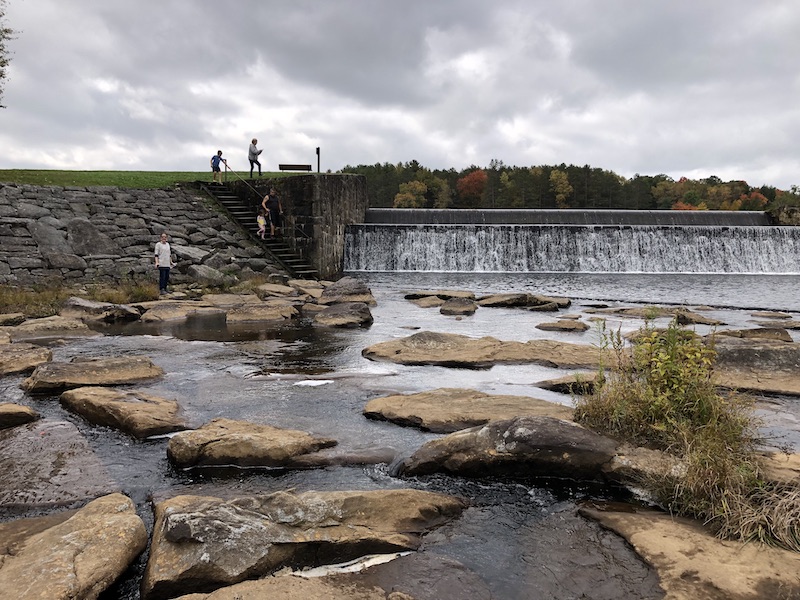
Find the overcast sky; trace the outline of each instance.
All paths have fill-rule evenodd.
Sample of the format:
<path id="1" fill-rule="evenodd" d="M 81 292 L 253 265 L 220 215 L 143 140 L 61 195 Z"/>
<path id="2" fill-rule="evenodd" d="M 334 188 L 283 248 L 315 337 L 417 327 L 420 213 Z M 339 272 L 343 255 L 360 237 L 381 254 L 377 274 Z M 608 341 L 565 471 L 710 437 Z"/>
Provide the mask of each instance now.
<path id="1" fill-rule="evenodd" d="M 315 148 L 320 146 L 322 171 L 349 165 L 417 161 L 430 168 L 486 166 L 495 158 L 509 165 L 587 164 L 630 177 L 637 174 L 743 179 L 755 186 L 766 184 L 785 189 L 800 182 L 800 3 L 796 0 L 385 0 L 137 0 L 8 0 L 5 24 L 17 31 L 0 112 L 0 168 L 115 170 L 204 170 L 218 148 L 236 171 L 249 170 L 246 153 L 251 138 L 258 138 L 266 171 L 283 162 L 316 163 Z"/>

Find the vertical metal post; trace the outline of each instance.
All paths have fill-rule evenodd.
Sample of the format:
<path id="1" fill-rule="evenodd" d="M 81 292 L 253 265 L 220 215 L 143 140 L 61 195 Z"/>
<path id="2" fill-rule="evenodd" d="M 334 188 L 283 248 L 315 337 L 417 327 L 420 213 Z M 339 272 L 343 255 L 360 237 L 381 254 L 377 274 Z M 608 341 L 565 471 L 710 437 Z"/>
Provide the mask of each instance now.
<path id="1" fill-rule="evenodd" d="M 317 165 L 317 172 L 320 173 L 320 147 L 316 147 Z"/>

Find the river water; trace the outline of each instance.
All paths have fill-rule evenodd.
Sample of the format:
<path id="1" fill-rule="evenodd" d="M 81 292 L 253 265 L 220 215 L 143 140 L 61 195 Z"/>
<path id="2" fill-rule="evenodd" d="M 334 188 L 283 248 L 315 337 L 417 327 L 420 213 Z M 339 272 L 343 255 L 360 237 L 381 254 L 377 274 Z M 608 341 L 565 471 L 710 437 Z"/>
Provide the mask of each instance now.
<path id="1" fill-rule="evenodd" d="M 481 308 L 472 316 L 459 319 L 441 315 L 437 309 L 421 309 L 403 298 L 404 292 L 422 289 L 463 289 L 478 293 L 522 291 L 571 297 L 573 305 L 567 312 L 588 316 L 589 305 L 653 303 L 704 305 L 707 313 L 734 328 L 750 326 L 754 309 L 800 312 L 799 276 L 563 274 L 350 273 L 367 283 L 377 300 L 372 327 L 361 329 L 321 329 L 301 320 L 289 324 L 227 327 L 221 319 L 197 319 L 169 325 L 129 325 L 103 329 L 104 336 L 73 339 L 52 347 L 56 362 L 79 356 L 146 355 L 166 371 L 163 379 L 145 386 L 151 393 L 178 400 L 189 425 L 198 426 L 220 416 L 306 431 L 339 440 L 332 453 L 374 452 L 402 458 L 438 435 L 365 419 L 361 411 L 368 400 L 392 393 L 410 393 L 441 387 L 465 387 L 496 394 L 528 395 L 570 405 L 570 397 L 536 388 L 536 382 L 565 375 L 566 371 L 537 366 L 498 366 L 484 371 L 370 362 L 361 356 L 362 349 L 372 344 L 426 330 L 521 341 L 542 338 L 598 344 L 600 334 L 593 329 L 582 334 L 543 332 L 534 325 L 554 319 L 552 314 L 500 308 Z M 608 491 L 575 487 L 555 488 L 535 482 L 476 482 L 441 476 L 406 479 L 393 477 L 387 464 L 292 471 L 253 469 L 176 470 L 166 461 L 166 437 L 138 441 L 113 430 L 92 426 L 61 408 L 55 397 L 27 397 L 19 388 L 22 376 L 0 379 L 2 398 L 32 406 L 47 417 L 75 422 L 123 491 L 132 497 L 149 527 L 152 523 L 150 500 L 181 493 L 232 496 L 294 488 L 298 490 L 382 489 L 411 486 L 466 496 L 473 503 L 461 519 L 427 536 L 424 551 L 458 560 L 481 577 L 495 599 L 656 597 L 648 571 L 621 539 L 574 515 L 577 501 L 610 495 Z M 780 443 L 800 450 L 800 403 L 790 398 L 763 398 L 758 407 L 770 435 L 780 436 Z M 145 558 L 104 598 L 138 598 L 138 582 Z M 626 332 L 639 328 L 641 320 L 623 318 L 610 320 L 608 326 Z"/>

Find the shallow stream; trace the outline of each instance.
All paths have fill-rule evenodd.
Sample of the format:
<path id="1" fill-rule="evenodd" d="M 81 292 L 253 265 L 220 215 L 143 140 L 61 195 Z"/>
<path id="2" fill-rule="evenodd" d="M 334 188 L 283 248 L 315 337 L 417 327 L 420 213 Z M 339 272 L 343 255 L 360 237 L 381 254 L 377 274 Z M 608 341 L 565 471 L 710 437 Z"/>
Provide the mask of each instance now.
<path id="1" fill-rule="evenodd" d="M 585 343 L 600 343 L 596 328 L 581 334 L 545 332 L 534 328 L 537 323 L 555 319 L 553 314 L 501 308 L 480 308 L 474 316 L 459 319 L 441 315 L 437 309 L 422 309 L 402 298 L 405 291 L 425 289 L 464 289 L 478 293 L 523 291 L 570 297 L 574 305 L 565 312 L 584 315 L 589 305 L 647 303 L 706 305 L 705 313 L 735 328 L 751 326 L 753 309 L 800 312 L 799 276 L 708 276 L 545 274 L 353 273 L 368 284 L 379 304 L 371 309 L 376 322 L 369 328 L 354 330 L 324 330 L 303 322 L 230 328 L 220 319 L 191 319 L 184 323 L 158 326 L 130 325 L 102 329 L 104 336 L 71 339 L 53 346 L 54 361 L 66 361 L 77 356 L 146 355 L 166 371 L 163 379 L 138 388 L 178 401 L 191 427 L 220 416 L 306 431 L 339 440 L 332 453 L 374 452 L 403 458 L 437 435 L 363 418 L 362 409 L 369 399 L 392 393 L 410 393 L 441 387 L 467 387 L 494 394 L 528 395 L 570 405 L 571 397 L 538 389 L 536 382 L 566 375 L 566 371 L 537 366 L 498 366 L 486 371 L 404 366 L 368 361 L 361 356 L 362 349 L 372 344 L 426 330 L 494 337 L 504 340 L 555 339 Z M 43 416 L 75 423 L 125 493 L 131 496 L 149 527 L 153 524 L 149 500 L 185 493 L 228 497 L 287 489 L 310 490 L 381 489 L 410 486 L 467 496 L 472 503 L 461 519 L 428 535 L 423 550 L 458 560 L 483 578 L 495 599 L 550 598 L 657 598 L 649 572 L 622 540 L 575 515 L 576 503 L 585 498 L 608 497 L 608 492 L 576 487 L 554 489 L 532 482 L 475 482 L 440 476 L 400 480 L 390 475 L 390 466 L 338 467 L 297 471 L 242 469 L 175 470 L 166 460 L 166 437 L 138 441 L 114 430 L 92 426 L 62 409 L 56 397 L 29 397 L 19 389 L 22 376 L 0 379 L 0 397 L 35 407 Z M 767 421 L 769 434 L 779 436 L 780 443 L 800 450 L 800 400 L 776 397 L 763 399 L 758 408 Z M 138 582 L 144 562 L 144 556 L 121 583 L 103 597 L 138 599 Z M 642 326 L 640 319 L 613 318 L 607 327 L 627 332 Z"/>

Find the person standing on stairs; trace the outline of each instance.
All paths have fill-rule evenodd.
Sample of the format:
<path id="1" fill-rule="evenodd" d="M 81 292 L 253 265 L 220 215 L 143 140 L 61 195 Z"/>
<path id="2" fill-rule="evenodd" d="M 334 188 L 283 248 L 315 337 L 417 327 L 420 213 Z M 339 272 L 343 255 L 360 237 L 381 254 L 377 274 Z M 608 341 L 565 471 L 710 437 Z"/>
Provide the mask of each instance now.
<path id="1" fill-rule="evenodd" d="M 213 156 L 210 161 L 213 177 L 213 182 L 221 184 L 223 183 L 222 179 L 222 175 L 220 167 L 220 163 L 224 163 L 227 168 L 227 161 L 222 158 L 223 150 L 218 150 L 217 154 Z"/>
<path id="2" fill-rule="evenodd" d="M 262 201 L 262 207 L 266 211 L 269 218 L 270 226 L 270 237 L 274 239 L 276 228 L 280 231 L 282 224 L 283 209 L 276 188 L 272 187 Z"/>
<path id="3" fill-rule="evenodd" d="M 254 165 L 258 165 L 258 174 L 260 178 L 262 176 L 261 165 L 258 159 L 259 156 L 262 152 L 262 150 L 257 148 L 256 144 L 258 140 L 255 138 L 253 138 L 249 147 L 248 155 L 248 159 L 250 164 L 250 177 L 252 180 L 253 174 Z"/>

